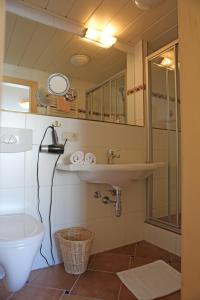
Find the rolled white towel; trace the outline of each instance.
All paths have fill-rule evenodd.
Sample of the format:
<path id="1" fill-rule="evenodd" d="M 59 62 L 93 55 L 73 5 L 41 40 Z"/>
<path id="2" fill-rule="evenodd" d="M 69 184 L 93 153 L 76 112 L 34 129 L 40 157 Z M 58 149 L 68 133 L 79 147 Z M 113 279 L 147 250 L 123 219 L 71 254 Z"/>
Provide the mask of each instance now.
<path id="1" fill-rule="evenodd" d="M 96 156 L 92 153 L 87 153 L 86 152 L 85 157 L 84 163 L 87 164 L 96 164 Z"/>
<path id="2" fill-rule="evenodd" d="M 70 158 L 70 162 L 73 164 L 79 165 L 84 163 L 84 153 L 81 151 L 77 151 L 75 152 L 72 154 L 71 154 Z"/>

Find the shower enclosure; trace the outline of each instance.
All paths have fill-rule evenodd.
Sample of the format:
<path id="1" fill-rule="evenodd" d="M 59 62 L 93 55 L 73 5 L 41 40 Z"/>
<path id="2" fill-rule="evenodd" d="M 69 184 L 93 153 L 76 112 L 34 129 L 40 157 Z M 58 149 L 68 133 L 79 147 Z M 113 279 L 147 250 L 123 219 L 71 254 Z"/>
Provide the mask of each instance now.
<path id="1" fill-rule="evenodd" d="M 126 124 L 126 81 L 125 72 L 123 71 L 113 76 L 113 77 L 108 80 L 100 84 L 96 87 L 86 93 L 86 115 L 88 119 L 99 120 L 103 121 L 119 123 Z"/>
<path id="2" fill-rule="evenodd" d="M 150 162 L 165 162 L 165 167 L 161 169 L 148 179 L 147 184 L 147 209 L 146 222 L 177 232 L 180 232 L 181 224 L 181 203 L 180 180 L 180 137 L 181 133 L 180 122 L 180 107 L 179 84 L 179 71 L 178 48 L 178 42 L 176 41 L 150 55 L 146 58 L 147 76 L 147 137 L 148 155 L 147 160 Z"/>

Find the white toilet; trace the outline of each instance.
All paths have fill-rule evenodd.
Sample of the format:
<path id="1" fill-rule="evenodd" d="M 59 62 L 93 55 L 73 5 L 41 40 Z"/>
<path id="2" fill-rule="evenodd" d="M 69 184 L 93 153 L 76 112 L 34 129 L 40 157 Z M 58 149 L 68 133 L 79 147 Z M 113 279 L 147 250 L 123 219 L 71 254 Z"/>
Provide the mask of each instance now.
<path id="1" fill-rule="evenodd" d="M 8 290 L 12 292 L 15 292 L 22 288 L 26 282 L 29 276 L 32 266 L 33 261 L 40 247 L 44 234 L 44 229 L 43 224 L 38 221 L 33 217 L 29 215 L 23 214 L 13 214 L 11 215 L 4 215 L 0 216 L 0 265 L 3 269 L 5 273 L 4 281 Z"/>

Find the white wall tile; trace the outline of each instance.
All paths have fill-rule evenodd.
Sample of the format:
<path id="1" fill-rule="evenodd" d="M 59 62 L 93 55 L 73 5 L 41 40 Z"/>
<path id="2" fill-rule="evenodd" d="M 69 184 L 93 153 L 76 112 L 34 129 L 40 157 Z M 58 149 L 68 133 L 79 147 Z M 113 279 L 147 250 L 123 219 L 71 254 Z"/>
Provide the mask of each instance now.
<path id="1" fill-rule="evenodd" d="M 137 213 L 132 213 L 124 214 L 124 216 L 123 216 L 125 221 L 124 222 L 125 226 L 124 230 L 125 244 L 128 244 L 139 241 L 143 239 L 144 230 L 145 212 L 135 212 Z"/>
<path id="2" fill-rule="evenodd" d="M 166 250 L 175 254 L 180 255 L 180 248 L 179 250 L 180 242 L 180 235 L 177 234 L 149 224 L 144 223 L 144 236 L 145 240 L 158 246 Z"/>
<path id="3" fill-rule="evenodd" d="M 25 128 L 26 120 L 26 114 L 20 113 L 11 112 L 7 112 L 1 111 L 0 114 L 0 126 L 5 127 L 23 128 Z"/>
<path id="4" fill-rule="evenodd" d="M 135 86 L 137 86 L 141 84 L 143 84 L 144 76 L 143 59 L 143 41 L 141 40 L 136 44 L 134 48 L 135 62 L 134 66 L 135 70 Z"/>
<path id="5" fill-rule="evenodd" d="M 93 245 L 92 249 L 92 253 L 93 253 L 101 252 L 107 249 L 104 245 L 106 243 L 107 239 L 106 235 L 107 233 L 107 228 L 105 220 L 105 218 L 97 218 L 99 219 L 89 220 L 88 220 L 86 224 L 88 229 L 94 232 L 95 232 L 95 236 Z"/>
<path id="6" fill-rule="evenodd" d="M 55 163 L 58 156 L 53 154 L 41 153 L 39 155 L 39 178 L 40 184 L 41 186 L 50 185 L 51 183 L 52 174 L 54 166 Z M 37 182 L 36 178 L 37 170 L 38 149 L 38 146 L 33 146 L 33 147 L 32 151 L 29 151 L 25 153 L 25 185 L 28 186 L 36 186 Z"/>
<path id="7" fill-rule="evenodd" d="M 125 245 L 124 230 L 124 221 L 123 217 L 119 218 L 113 217 L 107 217 L 105 218 L 97 218 L 87 222 L 87 226 L 91 231 L 95 232 L 94 245 L 93 243 L 92 253 L 102 252 L 103 251 Z"/>
<path id="8" fill-rule="evenodd" d="M 86 152 L 94 152 L 97 157 L 97 162 L 104 163 L 107 161 L 107 149 L 121 149 L 121 158 L 115 161 L 120 163 L 141 162 L 146 160 L 145 149 L 145 129 L 132 126 L 126 126 L 115 124 L 100 123 L 80 120 L 32 115 L 27 115 L 12 113 L 9 116 L 7 126 L 13 124 L 19 123 L 19 126 L 33 129 L 34 139 L 34 145 L 32 151 L 24 153 L 11 154 L 0 154 L 0 173 L 1 177 L 0 184 L 0 213 L 4 213 L 7 208 L 9 213 L 16 209 L 22 209 L 26 213 L 39 218 L 37 210 L 37 195 L 36 174 L 37 152 L 38 147 L 45 129 L 57 119 L 61 123 L 61 127 L 56 129 L 60 139 L 62 132 L 74 132 L 78 133 L 78 139 L 67 143 L 65 150 L 65 155 L 60 158 L 61 161 L 75 151 L 81 149 Z M 115 218 L 115 211 L 113 205 L 106 205 L 102 204 L 101 200 L 93 197 L 95 191 L 100 190 L 103 195 L 107 195 L 111 197 L 110 192 L 105 190 L 111 189 L 109 185 L 102 185 L 88 184 L 81 182 L 77 175 L 64 172 L 56 171 L 54 180 L 53 195 L 52 218 L 52 234 L 60 228 L 75 226 L 83 226 L 92 230 L 95 232 L 95 239 L 93 249 L 93 253 L 102 251 L 120 246 L 143 239 L 143 226 L 145 211 L 145 182 L 135 182 L 126 189 L 122 190 L 122 197 L 123 213 L 121 218 Z M 43 243 L 43 252 L 51 262 L 49 234 L 48 216 L 50 201 L 50 188 L 52 171 L 57 155 L 43 154 L 40 155 L 40 208 L 44 221 L 45 231 L 45 235 Z M 45 260 L 37 253 L 33 268 L 38 268 L 46 266 Z M 56 262 L 60 261 L 59 250 L 54 246 L 54 251 Z M 49 131 L 47 139 L 43 143 L 51 144 L 51 133 Z"/>
<path id="9" fill-rule="evenodd" d="M 160 230 L 160 227 L 159 229 L 155 235 L 158 240 L 156 240 L 156 238 L 154 243 L 164 249 L 170 252 L 175 253 L 176 239 L 176 235 L 173 233 L 169 231 L 165 230 Z"/>
<path id="10" fill-rule="evenodd" d="M 24 187 L 24 153 L 20 152 L 22 153 L 0 153 L 0 188 Z"/>
<path id="11" fill-rule="evenodd" d="M 25 190 L 25 213 L 29 214 L 39 219 L 38 209 L 38 205 L 37 188 L 35 187 L 26 187 Z M 49 225 L 48 224 L 48 217 L 50 201 L 50 186 L 46 187 L 40 187 L 39 193 L 40 195 L 40 209 L 41 213 L 45 226 Z"/>
<path id="12" fill-rule="evenodd" d="M 37 253 L 35 258 L 33 262 L 32 269 L 33 270 L 34 270 L 47 267 L 48 266 L 44 259 L 40 254 L 38 250 L 38 253 Z"/>
<path id="13" fill-rule="evenodd" d="M 72 222 L 78 220 L 83 220 L 87 219 L 87 208 L 85 204 L 85 198 L 87 198 L 87 190 L 86 190 L 84 185 L 80 184 L 82 185 L 74 185 L 55 187 L 54 190 L 54 199 L 56 199 L 56 201 L 54 201 L 54 223 L 58 225 L 58 224 L 62 224 L 68 222 Z"/>
<path id="14" fill-rule="evenodd" d="M 135 93 L 135 99 L 136 115 L 136 124 L 142 126 L 144 123 L 144 92 L 145 91 L 141 90 Z"/>
<path id="15" fill-rule="evenodd" d="M 4 214 L 17 213 L 23 213 L 24 211 L 24 188 L 11 188 L 7 189 L 0 189 L 0 215 Z"/>
<path id="16" fill-rule="evenodd" d="M 51 265 L 52 261 L 50 249 L 49 227 L 49 219 L 50 197 L 50 187 L 41 187 L 40 190 L 40 211 L 42 218 L 45 230 L 45 233 L 44 238 L 42 244 L 42 252 L 45 256 Z M 39 220 L 39 216 L 37 206 L 38 208 L 37 188 L 35 187 L 25 188 L 25 213 L 29 214 L 33 216 Z M 35 260 L 33 265 L 33 269 L 35 269 L 47 266 L 44 259 L 43 259 L 39 253 L 38 253 Z M 52 230 L 52 237 L 53 235 L 54 231 Z M 53 224 L 54 225 L 52 220 L 52 227 L 53 229 Z"/>
<path id="17" fill-rule="evenodd" d="M 57 185 L 61 185 L 80 184 L 81 182 L 81 181 L 77 174 L 76 173 L 72 173 L 59 170 L 56 170 L 54 180 L 54 185 L 59 186 Z"/>
<path id="18" fill-rule="evenodd" d="M 126 229 L 125 224 L 126 226 L 124 215 L 123 215 L 120 217 L 115 217 L 114 213 L 113 216 L 114 217 L 105 219 L 105 228 L 106 226 L 105 232 L 105 236 L 106 240 L 104 242 L 106 249 L 110 249 L 119 247 L 124 245 L 127 244 L 125 232 Z"/>
<path id="19" fill-rule="evenodd" d="M 79 185 L 56 186 L 54 189 L 54 195 L 55 203 L 54 201 L 55 206 L 54 213 L 55 218 L 54 221 L 56 225 L 61 224 L 68 222 L 74 223 L 75 222 L 93 219 L 100 217 L 112 216 L 114 213 L 114 208 L 110 205 L 106 205 L 102 204 L 100 199 L 97 199 L 93 197 L 95 191 L 100 189 L 97 185 L 83 183 Z"/>
<path id="20" fill-rule="evenodd" d="M 39 181 L 41 186 L 47 186 L 51 184 L 52 176 L 54 165 L 58 156 L 58 155 L 44 153 L 40 153 L 39 158 Z M 29 151 L 25 153 L 25 186 L 36 186 L 37 184 L 37 176 L 36 178 L 37 170 L 38 147 L 38 146 L 34 145 L 32 151 Z M 73 174 L 66 172 L 56 170 L 54 177 L 54 185 L 78 184 L 80 183 L 80 180 L 77 174 Z M 65 155 L 64 156 L 60 158 L 60 162 L 62 162 Z"/>
<path id="21" fill-rule="evenodd" d="M 26 128 L 28 129 L 32 129 L 33 131 L 33 144 L 39 145 L 40 143 L 46 128 L 49 126 L 51 126 L 55 120 L 55 117 L 45 116 L 38 115 L 34 115 L 28 114 L 26 117 Z M 44 144 L 51 144 L 52 141 L 51 136 L 51 130 L 49 130 L 44 141 Z"/>
<path id="22" fill-rule="evenodd" d="M 146 209 L 146 198 L 145 185 L 145 181 L 143 180 L 139 181 L 134 182 L 124 190 L 122 192 L 122 201 L 123 211 L 125 214 L 127 213 L 144 212 Z"/>

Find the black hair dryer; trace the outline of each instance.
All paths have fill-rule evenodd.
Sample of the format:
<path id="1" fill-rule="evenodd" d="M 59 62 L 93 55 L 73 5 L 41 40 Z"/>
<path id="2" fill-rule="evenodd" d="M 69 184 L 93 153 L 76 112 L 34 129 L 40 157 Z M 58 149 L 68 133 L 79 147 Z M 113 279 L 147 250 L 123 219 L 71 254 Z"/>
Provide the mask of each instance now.
<path id="1" fill-rule="evenodd" d="M 52 126 L 48 127 L 51 128 L 52 132 L 52 144 L 48 145 L 40 145 L 40 152 L 46 153 L 59 154 L 63 154 L 64 152 L 64 146 L 63 144 L 59 144 L 58 142 L 58 138 L 57 133 L 54 127 Z"/>

